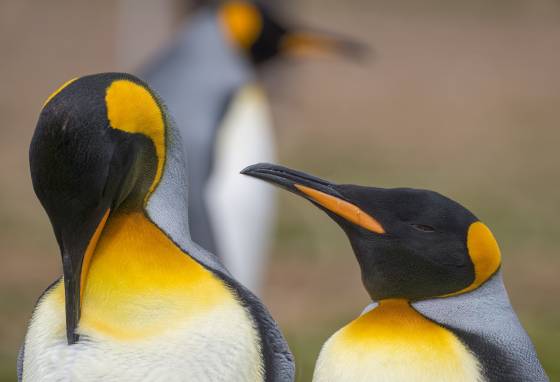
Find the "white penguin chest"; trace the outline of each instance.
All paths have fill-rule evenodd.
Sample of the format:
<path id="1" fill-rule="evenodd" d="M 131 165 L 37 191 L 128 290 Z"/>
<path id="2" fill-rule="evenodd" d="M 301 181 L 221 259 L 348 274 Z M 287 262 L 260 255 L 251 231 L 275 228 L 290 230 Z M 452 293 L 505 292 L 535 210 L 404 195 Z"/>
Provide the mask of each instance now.
<path id="1" fill-rule="evenodd" d="M 230 305 L 221 306 L 160 335 L 138 340 L 116 340 L 102 336 L 82 335 L 78 343 L 68 346 L 66 342 L 63 312 L 52 309 L 47 298 L 45 303 L 38 306 L 28 332 L 25 347 L 23 381 L 220 381 L 262 381 L 263 377 L 260 343 L 258 336 L 243 308 Z"/>
<path id="2" fill-rule="evenodd" d="M 263 182 L 240 175 L 239 170 L 255 163 L 276 161 L 275 144 L 271 115 L 263 91 L 256 85 L 252 84 L 241 88 L 236 95 L 223 119 L 216 142 L 213 170 L 205 189 L 205 198 L 210 219 L 215 235 L 216 244 L 227 268 L 238 281 L 251 290 L 257 290 L 262 282 L 262 276 L 270 234 L 275 214 L 275 191 Z"/>
<path id="3" fill-rule="evenodd" d="M 388 300 L 373 310 L 360 317 L 333 335 L 324 345 L 316 365 L 313 382 L 360 382 L 372 381 L 403 382 L 407 381 L 428 382 L 483 382 L 478 361 L 461 342 L 449 331 L 425 318 L 412 309 L 406 301 Z"/>

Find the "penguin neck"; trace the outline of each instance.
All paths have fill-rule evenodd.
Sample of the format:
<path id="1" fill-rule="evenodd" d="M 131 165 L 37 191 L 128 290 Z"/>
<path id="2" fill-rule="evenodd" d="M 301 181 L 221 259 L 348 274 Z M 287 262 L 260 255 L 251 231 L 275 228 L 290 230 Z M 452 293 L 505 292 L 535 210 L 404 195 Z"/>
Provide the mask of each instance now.
<path id="1" fill-rule="evenodd" d="M 78 330 L 80 334 L 94 333 L 122 339 L 140 338 L 156 334 L 184 321 L 185 317 L 202 314 L 224 300 L 228 292 L 214 275 L 184 252 L 139 210 L 130 212 L 118 212 L 109 218 L 93 254 L 85 280 L 81 310 L 81 318 Z"/>
<path id="2" fill-rule="evenodd" d="M 191 17 L 183 27 L 178 36 L 178 48 L 185 53 L 189 53 L 188 58 L 191 64 L 189 70 L 197 67 L 201 69 L 206 68 L 205 77 L 208 77 L 209 67 L 213 69 L 227 69 L 225 74 L 229 76 L 234 73 L 238 76 L 242 74 L 247 77 L 250 67 L 249 62 L 243 51 L 232 43 L 221 21 L 217 10 L 213 9 L 202 9 Z M 224 73 L 214 72 L 214 76 L 225 78 Z"/>
<path id="3" fill-rule="evenodd" d="M 381 326 L 393 326 L 396 328 L 403 325 L 416 324 L 424 319 L 410 304 L 411 303 L 407 299 L 395 298 L 378 300 L 376 307 L 368 310 L 352 323 L 353 328 L 363 333 L 364 329 L 367 333 L 374 328 Z"/>
<path id="4" fill-rule="evenodd" d="M 400 337 L 407 338 L 412 341 L 416 338 L 426 337 L 427 333 L 435 328 L 440 329 L 439 326 L 421 314 L 412 306 L 410 301 L 406 299 L 396 298 L 379 300 L 377 304 L 373 309 L 368 310 L 347 326 L 347 337 L 357 342 L 373 338 L 395 338 L 397 332 L 401 333 Z"/>
<path id="5" fill-rule="evenodd" d="M 208 269 L 212 269 L 215 273 L 228 274 L 218 257 L 202 249 L 192 242 L 188 222 L 188 183 L 187 166 L 185 161 L 186 153 L 183 148 L 181 136 L 172 120 L 167 120 L 168 127 L 166 137 L 166 149 L 165 165 L 161 179 L 153 192 L 148 199 L 146 204 L 143 208 L 145 214 L 153 224 L 159 228 L 169 238 L 198 262 Z"/>
<path id="6" fill-rule="evenodd" d="M 427 381 L 481 381 L 478 361 L 454 334 L 419 313 L 405 299 L 388 299 L 379 301 L 378 306 L 362 315 L 341 329 L 330 338 L 324 346 L 316 366 L 314 380 L 328 380 L 333 375 L 341 376 L 339 380 L 350 381 L 360 380 L 365 376 L 374 376 L 379 380 L 403 380 L 411 381 L 421 379 Z M 353 366 L 348 368 L 340 368 L 341 364 Z"/>
<path id="7" fill-rule="evenodd" d="M 385 347 L 391 351 L 398 351 L 399 346 L 422 349 L 429 343 L 434 357 L 444 359 L 453 353 L 461 359 L 465 356 L 459 342 L 453 334 L 424 316 L 411 306 L 409 301 L 402 299 L 387 299 L 380 301 L 377 307 L 357 318 L 341 330 L 339 338 L 346 346 L 365 351 L 371 351 Z"/>
<path id="8" fill-rule="evenodd" d="M 505 343 L 512 341 L 511 329 L 516 326 L 521 327 L 513 309 L 507 292 L 503 282 L 502 271 L 498 270 L 489 280 L 473 291 L 443 298 L 437 298 L 417 301 L 412 303 L 413 308 L 423 315 L 442 325 L 460 330 L 469 333 L 477 333 L 482 337 L 496 338 Z M 516 344 L 523 345 L 524 340 L 519 340 Z M 518 333 L 525 333 L 521 329 Z"/>

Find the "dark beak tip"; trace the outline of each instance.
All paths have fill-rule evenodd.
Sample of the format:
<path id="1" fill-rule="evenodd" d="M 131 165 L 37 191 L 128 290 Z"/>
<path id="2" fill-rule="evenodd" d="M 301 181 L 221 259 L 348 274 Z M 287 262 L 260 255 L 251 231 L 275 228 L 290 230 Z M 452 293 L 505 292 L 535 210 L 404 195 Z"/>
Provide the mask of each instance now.
<path id="1" fill-rule="evenodd" d="M 350 42 L 343 48 L 347 56 L 359 62 L 364 62 L 372 60 L 377 58 L 376 50 L 370 46 L 364 43 L 358 42 Z"/>
<path id="2" fill-rule="evenodd" d="M 251 165 L 246 167 L 240 171 L 240 174 L 245 175 L 250 175 L 252 170 L 254 166 L 255 165 Z"/>
<path id="3" fill-rule="evenodd" d="M 267 163 L 258 163 L 246 167 L 240 171 L 240 174 L 249 176 L 253 176 L 256 173 L 261 169 L 272 166 L 271 164 Z"/>

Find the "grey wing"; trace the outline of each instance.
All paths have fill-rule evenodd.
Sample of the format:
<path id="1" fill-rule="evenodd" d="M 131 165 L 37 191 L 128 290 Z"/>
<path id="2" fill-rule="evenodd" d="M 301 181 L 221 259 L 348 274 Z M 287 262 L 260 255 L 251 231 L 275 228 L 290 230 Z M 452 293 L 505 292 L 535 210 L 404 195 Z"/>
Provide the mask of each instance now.
<path id="1" fill-rule="evenodd" d="M 261 338 L 263 350 L 266 382 L 293 382 L 295 379 L 295 365 L 294 358 L 285 339 L 278 326 L 266 308 L 258 298 L 248 290 L 229 276 L 225 274 L 218 274 L 223 279 L 235 290 L 245 306 L 249 311 L 254 319 Z"/>

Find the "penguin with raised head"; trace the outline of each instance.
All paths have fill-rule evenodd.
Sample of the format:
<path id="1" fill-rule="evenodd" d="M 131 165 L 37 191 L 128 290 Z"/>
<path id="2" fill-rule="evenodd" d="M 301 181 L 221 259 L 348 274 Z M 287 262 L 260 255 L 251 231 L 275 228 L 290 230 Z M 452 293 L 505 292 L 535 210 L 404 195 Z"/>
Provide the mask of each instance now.
<path id="1" fill-rule="evenodd" d="M 350 185 L 339 185 L 284 167 L 260 163 L 245 169 L 242 173 L 273 183 L 307 199 L 328 214 L 347 234 L 360 267 L 363 284 L 374 302 L 362 315 L 338 331 L 324 344 L 315 368 L 314 381 L 465 381 L 477 382 L 516 381 L 548 381 L 532 344 L 511 306 L 502 278 L 500 249 L 490 229 L 460 204 L 433 191 L 405 188 L 388 189 Z"/>
<path id="2" fill-rule="evenodd" d="M 181 140 L 160 98 L 143 82 L 129 74 L 105 73 L 82 77 L 68 82 L 48 98 L 40 114 L 30 148 L 30 168 L 34 190 L 49 218 L 61 253 L 63 275 L 45 291 L 36 304 L 19 358 L 18 374 L 21 381 L 293 381 L 294 372 L 292 355 L 276 324 L 260 301 L 231 276 L 216 257 L 193 243 L 188 229 L 187 177 Z"/>
<path id="3" fill-rule="evenodd" d="M 326 33 L 291 25 L 261 1 L 240 0 L 204 1 L 179 31 L 174 41 L 138 74 L 162 96 L 176 121 L 183 139 L 188 158 L 191 207 L 189 212 L 192 237 L 196 243 L 221 257 L 233 276 L 255 293 L 260 290 L 275 210 L 274 191 L 257 182 L 247 182 L 238 173 L 239 169 L 260 161 L 276 161 L 276 148 L 272 121 L 266 96 L 257 79 L 256 69 L 264 63 L 292 52 L 334 52 L 344 56 L 357 57 L 366 51 L 361 44 Z"/>

